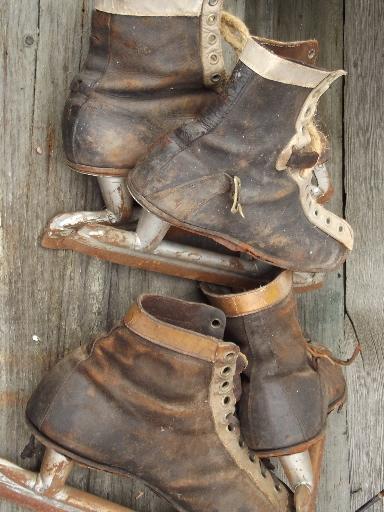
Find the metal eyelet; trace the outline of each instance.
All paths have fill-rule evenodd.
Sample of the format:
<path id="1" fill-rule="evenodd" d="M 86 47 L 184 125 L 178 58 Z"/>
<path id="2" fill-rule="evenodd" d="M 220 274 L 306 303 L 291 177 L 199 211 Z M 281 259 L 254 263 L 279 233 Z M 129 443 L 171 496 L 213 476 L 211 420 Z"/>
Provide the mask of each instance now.
<path id="1" fill-rule="evenodd" d="M 214 14 L 212 14 L 208 16 L 207 21 L 208 25 L 212 25 L 216 22 L 217 18 L 218 17 Z"/>
<path id="2" fill-rule="evenodd" d="M 267 475 L 268 473 L 262 461 L 260 459 L 259 462 L 261 474 L 263 478 L 267 478 Z"/>
<path id="3" fill-rule="evenodd" d="M 224 356 L 227 361 L 233 361 L 235 359 L 236 355 L 234 352 L 229 352 L 224 355 L 226 356 Z"/>
<path id="4" fill-rule="evenodd" d="M 215 328 L 219 328 L 221 325 L 221 321 L 218 319 L 213 319 L 211 323 L 211 326 Z"/>
<path id="5" fill-rule="evenodd" d="M 220 393 L 227 393 L 230 388 L 230 384 L 229 381 L 227 381 L 223 382 L 220 386 Z"/>
<path id="6" fill-rule="evenodd" d="M 228 406 L 229 405 L 231 401 L 231 397 L 229 396 L 225 396 L 222 400 L 222 404 L 225 406 Z"/>
<path id="7" fill-rule="evenodd" d="M 209 2 L 208 2 L 210 6 L 214 6 L 217 5 L 219 0 L 209 0 Z"/>
<path id="8" fill-rule="evenodd" d="M 216 43 L 217 41 L 217 36 L 214 34 L 210 34 L 208 38 L 208 43 L 212 45 Z"/>
<path id="9" fill-rule="evenodd" d="M 311 49 L 308 53 L 308 58 L 312 60 L 315 56 L 316 55 L 316 51 L 313 49 Z"/>
<path id="10" fill-rule="evenodd" d="M 211 54 L 209 58 L 210 62 L 212 65 L 217 64 L 217 63 L 219 59 L 217 54 Z"/>
<path id="11" fill-rule="evenodd" d="M 225 377 L 229 375 L 230 375 L 231 371 L 231 367 L 227 366 L 223 367 L 220 373 L 222 377 L 223 376 Z"/>

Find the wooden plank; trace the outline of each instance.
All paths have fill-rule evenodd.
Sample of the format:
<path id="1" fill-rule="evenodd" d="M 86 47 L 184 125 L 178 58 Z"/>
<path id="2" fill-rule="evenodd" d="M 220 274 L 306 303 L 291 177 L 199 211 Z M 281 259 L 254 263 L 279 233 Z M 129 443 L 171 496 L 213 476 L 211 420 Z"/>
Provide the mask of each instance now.
<path id="1" fill-rule="evenodd" d="M 321 2 L 313 0 L 271 0 L 265 1 L 247 2 L 247 21 L 259 35 L 285 40 L 296 40 L 310 38 L 318 38 L 321 48 L 320 65 L 329 68 L 339 68 L 343 66 L 343 3 L 336 0 L 328 0 Z M 343 270 L 328 277 L 324 289 L 301 297 L 299 301 L 303 326 L 308 338 L 325 344 L 339 354 L 349 350 L 344 345 L 344 297 Z M 319 512 L 339 511 L 344 512 L 350 509 L 350 500 L 346 412 L 330 418 L 328 428 L 328 437 L 318 507 Z M 341 215 L 343 211 L 343 155 L 342 138 L 343 134 L 342 119 L 343 110 L 342 97 L 342 82 L 334 86 L 321 100 L 320 111 L 320 118 L 327 128 L 332 146 L 332 159 L 329 166 L 334 182 L 336 192 L 329 209 Z"/>
<path id="2" fill-rule="evenodd" d="M 349 390 L 354 399 L 348 410 L 349 439 L 351 452 L 350 465 L 352 502 L 354 510 L 384 488 L 384 455 L 383 451 L 384 429 L 382 405 L 384 398 L 383 376 L 384 308 L 383 292 L 384 286 L 383 232 L 384 218 L 383 200 L 384 170 L 384 141 L 382 136 L 384 125 L 384 93 L 382 88 L 384 63 L 382 21 L 384 17 L 384 3 L 380 0 L 361 2 L 354 0 L 346 0 L 345 23 L 345 63 L 349 76 L 346 86 L 345 107 L 345 156 L 346 212 L 347 218 L 355 229 L 356 237 L 355 249 L 347 264 L 346 287 L 346 331 L 351 340 L 357 339 L 351 323 L 363 345 L 363 359 L 349 371 Z M 372 512 L 384 511 L 384 504 L 379 504 L 372 508 Z"/>

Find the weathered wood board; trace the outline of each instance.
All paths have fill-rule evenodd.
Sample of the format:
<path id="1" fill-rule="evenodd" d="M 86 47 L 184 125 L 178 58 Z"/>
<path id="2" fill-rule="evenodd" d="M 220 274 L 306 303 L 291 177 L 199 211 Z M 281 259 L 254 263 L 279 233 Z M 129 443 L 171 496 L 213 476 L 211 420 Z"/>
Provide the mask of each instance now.
<path id="1" fill-rule="evenodd" d="M 29 437 L 23 416 L 25 402 L 45 371 L 70 350 L 111 326 L 139 293 L 150 291 L 192 299 L 199 297 L 195 283 L 120 267 L 68 252 L 47 251 L 40 248 L 39 237 L 48 219 L 58 212 L 98 208 L 102 202 L 94 179 L 73 173 L 65 166 L 61 146 L 60 117 L 70 81 L 79 68 L 87 50 L 91 3 L 87 0 L 17 0 L 0 0 L 0 63 L 1 145 L 3 168 L 0 174 L 0 455 L 28 467 L 37 468 L 39 456 L 22 462 L 20 455 Z M 301 298 L 301 314 L 308 336 L 329 346 L 341 355 L 349 355 L 356 340 L 350 318 L 365 349 L 363 359 L 347 371 L 350 394 L 348 406 L 343 413 L 330 417 L 326 458 L 318 512 L 351 512 L 384 487 L 382 443 L 384 435 L 381 407 L 383 399 L 383 381 L 381 374 L 384 307 L 383 218 L 383 141 L 384 95 L 381 88 L 383 81 L 383 37 L 384 5 L 381 0 L 323 0 L 228 0 L 226 8 L 246 19 L 255 34 L 290 40 L 315 37 L 321 41 L 321 66 L 332 68 L 346 66 L 349 74 L 344 90 L 342 83 L 335 85 L 322 101 L 321 114 L 331 138 L 333 152 L 331 169 L 336 191 L 331 207 L 337 213 L 345 213 L 357 232 L 356 250 L 348 262 L 346 276 L 342 270 L 329 277 L 325 288 Z M 74 485 L 144 512 L 171 512 L 169 505 L 136 482 L 78 469 L 72 478 Z M 10 504 L 0 503 L 0 512 L 13 512 L 20 509 Z M 372 512 L 384 510 L 379 504 Z"/>
<path id="2" fill-rule="evenodd" d="M 345 91 L 345 162 L 346 216 L 356 230 L 356 247 L 347 264 L 346 283 L 346 339 L 354 340 L 357 336 L 364 345 L 363 359 L 348 372 L 350 394 L 353 398 L 347 411 L 351 499 L 353 510 L 384 488 L 384 425 L 383 418 L 384 386 L 383 382 L 384 346 L 384 210 L 383 206 L 384 188 L 384 93 L 382 85 L 384 81 L 384 34 L 382 29 L 384 21 L 384 3 L 380 0 L 361 2 L 357 0 L 346 0 L 345 9 L 345 65 L 349 75 Z M 373 507 L 372 512 L 384 511 L 384 503 Z"/>

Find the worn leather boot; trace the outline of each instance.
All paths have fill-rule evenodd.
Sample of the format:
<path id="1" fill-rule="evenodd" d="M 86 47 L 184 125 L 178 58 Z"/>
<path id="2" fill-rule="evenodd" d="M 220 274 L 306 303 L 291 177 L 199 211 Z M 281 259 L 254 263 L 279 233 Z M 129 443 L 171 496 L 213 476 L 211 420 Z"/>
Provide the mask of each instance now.
<path id="1" fill-rule="evenodd" d="M 119 326 L 87 347 L 79 348 L 60 363 L 43 379 L 27 406 L 27 418 L 36 436 L 43 444 L 82 464 L 111 472 L 135 476 L 145 482 L 181 512 L 271 512 L 291 510 L 287 490 L 264 469 L 256 456 L 248 451 L 243 442 L 234 413 L 239 390 L 238 377 L 246 362 L 237 345 L 222 341 L 225 324 L 225 315 L 215 307 L 145 294 L 130 310 Z"/>
<path id="2" fill-rule="evenodd" d="M 154 2 L 98 0 L 93 15 L 89 54 L 83 70 L 73 81 L 63 117 L 63 130 L 64 148 L 70 166 L 78 171 L 99 176 L 123 176 L 145 155 L 157 137 L 174 129 L 197 115 L 203 107 L 212 102 L 215 95 L 211 88 L 219 86 L 224 78 L 224 66 L 220 34 L 220 17 L 223 1 L 196 0 L 186 7 L 179 0 L 167 0 L 156 6 Z"/>
<path id="3" fill-rule="evenodd" d="M 249 361 L 248 367 L 243 374 L 243 392 L 239 407 L 240 421 L 246 442 L 254 449 L 265 456 L 282 455 L 306 449 L 323 435 L 328 412 L 343 404 L 346 398 L 346 384 L 340 366 L 333 363 L 330 354 L 320 351 L 318 347 L 307 342 L 304 337 L 298 320 L 296 299 L 293 293 L 292 273 L 285 270 L 267 284 L 257 289 L 239 293 L 226 293 L 225 289 L 203 284 L 203 290 L 211 303 L 225 312 L 227 319 L 226 336 L 236 342 Z"/>
<path id="4" fill-rule="evenodd" d="M 303 272 L 331 271 L 342 263 L 353 246 L 353 232 L 346 222 L 323 208 L 313 197 L 311 188 L 312 170 L 319 160 L 321 151 L 311 136 L 310 129 L 319 99 L 337 77 L 344 75 L 343 71 L 330 72 L 300 64 L 274 54 L 257 41 L 249 39 L 219 105 L 211 108 L 197 121 L 188 124 L 162 140 L 148 159 L 141 163 L 128 178 L 129 189 L 137 201 L 156 216 L 169 223 L 211 238 L 233 250 L 242 251 L 280 267 Z"/>
<path id="5" fill-rule="evenodd" d="M 320 475 L 321 456 L 316 456 L 315 467 L 311 467 L 311 450 L 321 450 L 325 433 L 327 414 L 343 405 L 346 399 L 346 384 L 340 366 L 351 363 L 359 351 L 358 346 L 352 359 L 345 362 L 334 358 L 328 349 L 310 343 L 305 340 L 298 321 L 296 300 L 293 293 L 292 272 L 284 271 L 275 276 L 266 284 L 257 289 L 238 293 L 232 293 L 223 288 L 203 284 L 203 290 L 211 303 L 225 312 L 227 319 L 226 335 L 237 343 L 250 362 L 242 375 L 242 396 L 238 406 L 241 428 L 246 442 L 261 457 L 280 457 L 293 487 L 297 490 L 296 501 L 297 510 L 312 511 Z"/>

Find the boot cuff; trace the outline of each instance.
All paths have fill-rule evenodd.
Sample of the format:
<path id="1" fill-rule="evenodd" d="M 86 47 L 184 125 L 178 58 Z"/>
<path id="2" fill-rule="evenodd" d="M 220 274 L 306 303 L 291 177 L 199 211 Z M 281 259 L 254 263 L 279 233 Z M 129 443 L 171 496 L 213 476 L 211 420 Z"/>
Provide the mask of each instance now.
<path id="1" fill-rule="evenodd" d="M 228 348 L 237 355 L 239 350 L 236 345 L 222 341 L 226 322 L 224 313 L 215 307 L 161 296 L 147 294 L 139 297 L 136 304 L 128 312 L 123 321 L 126 327 L 136 334 L 147 340 L 174 351 L 211 362 L 215 362 L 220 355 L 223 347 Z"/>
<path id="2" fill-rule="evenodd" d="M 101 11 L 116 14 L 136 16 L 200 16 L 203 0 L 190 0 L 187 2 L 184 0 L 164 0 L 160 2 L 149 0 L 95 0 L 95 8 Z"/>
<path id="3" fill-rule="evenodd" d="M 346 74 L 343 70 L 333 71 L 324 70 L 304 65 L 282 57 L 264 47 L 264 46 L 253 39 L 249 39 L 240 57 L 242 62 L 256 73 L 266 79 L 290 85 L 298 86 L 311 89 L 318 87 L 320 83 L 326 80 L 333 81 L 340 76 Z"/>
<path id="4" fill-rule="evenodd" d="M 220 293 L 219 288 L 208 285 L 202 285 L 202 290 L 209 300 L 211 304 L 222 310 L 230 318 L 256 313 L 269 308 L 281 302 L 291 293 L 293 284 L 293 277 L 292 272 L 286 271 L 282 271 L 276 278 L 266 285 L 250 291 L 234 294 L 230 294 Z"/>

